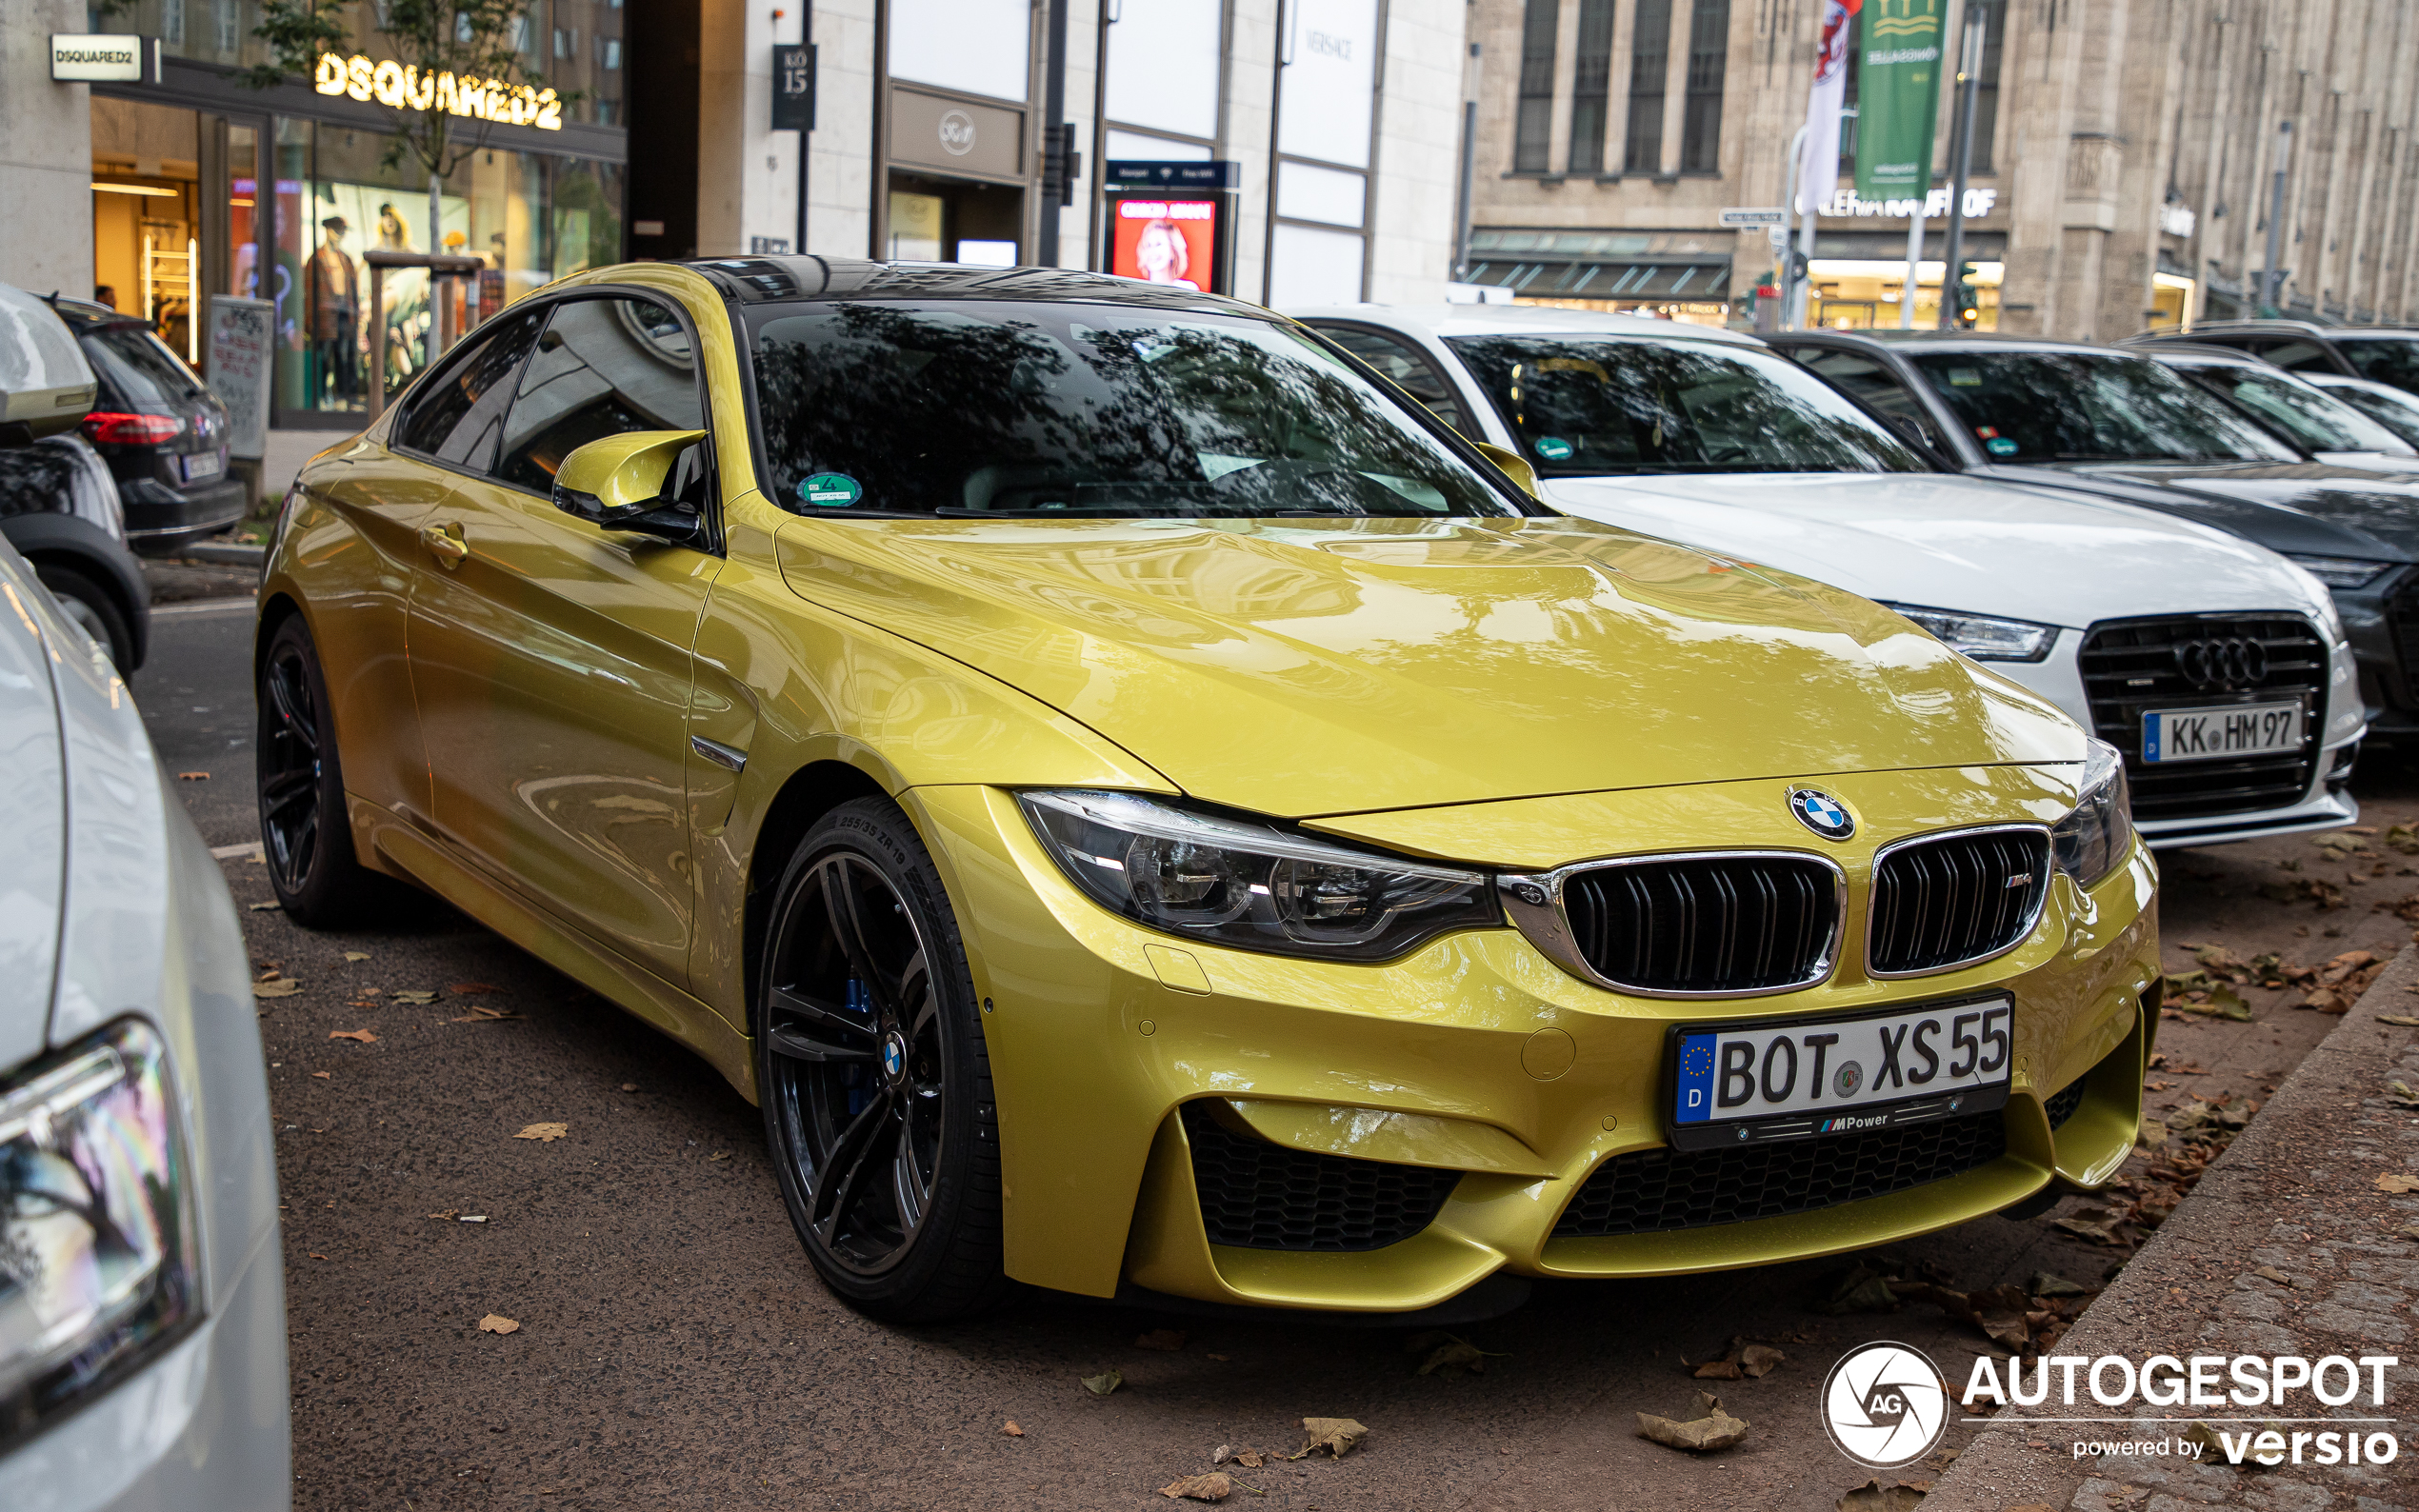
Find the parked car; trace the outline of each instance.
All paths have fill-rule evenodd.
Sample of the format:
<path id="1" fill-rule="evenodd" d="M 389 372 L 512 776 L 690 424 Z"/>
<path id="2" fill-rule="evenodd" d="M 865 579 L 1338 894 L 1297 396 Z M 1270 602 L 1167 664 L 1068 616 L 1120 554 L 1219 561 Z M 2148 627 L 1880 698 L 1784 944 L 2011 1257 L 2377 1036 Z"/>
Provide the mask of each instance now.
<path id="1" fill-rule="evenodd" d="M 248 486 L 230 471 L 229 462 L 230 419 L 223 404 L 157 335 L 149 321 L 89 301 L 62 298 L 53 302 L 86 353 L 100 384 L 95 408 L 81 421 L 82 432 L 110 467 L 126 509 L 128 540 L 141 554 L 160 555 L 232 526 L 248 512 Z"/>
<path id="2" fill-rule="evenodd" d="M 463 344 L 362 435 L 304 467 L 277 522 L 260 603 L 260 788 L 271 883 L 306 927 L 370 905 L 367 872 L 412 877 L 696 1050 L 761 1105 L 783 1195 L 809 1259 L 841 1298 L 893 1320 L 963 1314 L 1016 1280 L 1094 1297 L 1136 1291 L 1260 1306 L 1405 1312 L 1529 1276 L 1618 1277 L 1756 1264 L 1898 1239 L 2112 1177 L 2131 1150 L 2160 991 L 2153 864 L 2128 823 L 2122 762 L 2052 706 L 1852 594 L 1543 508 L 1476 448 L 1305 329 L 1255 307 L 1176 287 L 1069 272 L 767 257 L 596 269 L 525 298 Z"/>
<path id="3" fill-rule="evenodd" d="M 1809 576 L 1888 604 L 1951 646 L 2058 706 L 2125 754 L 2136 825 L 2155 847 L 2344 826 L 2358 815 L 2346 782 L 2365 726 L 2349 649 L 2325 588 L 2268 550 L 2203 526 L 2074 493 L 1945 474 L 1875 416 L 1761 343 L 1728 331 L 1632 317 L 1517 307 L 1364 305 L 1290 312 L 1373 365 L 1427 387 L 1410 388 L 1472 437 L 1519 452 L 1556 508 Z M 2212 726 L 2253 709 L 2284 714 L 2259 743 L 2216 746 L 2174 738 L 2171 728 Z M 2219 668 L 2209 648 L 2240 645 L 2251 660 Z"/>
<path id="4" fill-rule="evenodd" d="M 2245 351 L 2292 371 L 2329 371 L 2383 383 L 2419 393 L 2419 329 L 2387 327 L 2341 328 L 2282 319 L 2196 323 L 2189 332 L 2166 332 L 2129 338 L 2129 343 L 2157 344 L 2173 341 L 2222 346 Z"/>
<path id="5" fill-rule="evenodd" d="M 2389 428 L 2404 442 L 2419 448 L 2419 393 L 2367 379 L 2304 368 L 2297 375 Z"/>
<path id="6" fill-rule="evenodd" d="M 26 560 L 0 542 L 0 739 L 9 754 L 8 782 L 0 786 L 0 869 L 9 879 L 10 925 L 0 936 L 0 1480 L 14 1505 L 49 1509 L 287 1507 L 290 1493 L 285 1314 L 272 1132 L 248 958 L 225 881 L 157 764 L 138 714 L 107 659 L 50 606 Z"/>
<path id="7" fill-rule="evenodd" d="M 2305 379 L 2259 359 L 2229 348 L 2163 345 L 2147 348 L 2148 354 L 2218 397 L 2269 435 L 2309 460 L 2389 472 L 2419 472 L 2419 452 L 2387 428 Z"/>
<path id="8" fill-rule="evenodd" d="M 2419 631 L 2419 482 L 2407 473 L 2310 462 L 2185 378 L 2135 349 L 1974 333 L 1813 330 L 1775 337 L 1774 346 L 1889 419 L 1943 464 L 1974 476 L 2037 485 L 2146 507 L 2229 531 L 2286 556 L 2328 586 L 2353 647 L 2370 734 L 2403 740 L 2419 736 L 2419 636 L 2406 652 L 2404 626 Z"/>
<path id="9" fill-rule="evenodd" d="M 66 615 L 108 650 L 122 675 L 140 666 L 148 647 L 149 587 L 140 565 L 127 547 L 120 498 L 110 471 L 74 430 L 95 396 L 95 380 L 79 346 L 46 300 L 0 285 L 0 533 L 25 556 Z"/>

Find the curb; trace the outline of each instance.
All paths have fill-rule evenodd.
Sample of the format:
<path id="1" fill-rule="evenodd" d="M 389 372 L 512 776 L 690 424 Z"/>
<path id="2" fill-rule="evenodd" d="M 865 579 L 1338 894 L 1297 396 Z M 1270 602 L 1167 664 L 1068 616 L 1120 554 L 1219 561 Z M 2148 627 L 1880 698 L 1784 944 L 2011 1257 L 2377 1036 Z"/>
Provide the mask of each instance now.
<path id="1" fill-rule="evenodd" d="M 2232 1346 L 2210 1336 L 2249 1333 L 2229 1303 L 2234 1277 L 2259 1263 L 2279 1216 L 2307 1217 L 2312 1231 L 2348 1225 L 2321 1209 L 2319 1196 L 2338 1196 L 2380 1162 L 2396 1157 L 2353 1148 L 2383 1138 L 2360 1127 L 2382 1099 L 2384 1083 L 2419 1031 L 2376 1024 L 2381 1006 L 2398 1012 L 2419 1004 L 2419 945 L 2407 946 L 2294 1070 L 2167 1220 L 2093 1302 L 2058 1346 L 2057 1354 L 2079 1356 L 2270 1352 L 2248 1339 Z M 2011 1407 L 1995 1414 L 1925 1496 L 1922 1512 L 1999 1512 L 2011 1507 L 2101 1506 L 2090 1482 L 2145 1478 L 2141 1461 L 2109 1465 L 2072 1458 L 2070 1429 L 2028 1421 L 2029 1412 L 2076 1411 L 2047 1404 L 2037 1409 Z M 2343 1248 L 2376 1246 L 2390 1231 L 2352 1219 L 2357 1232 L 2329 1233 L 2322 1243 Z M 2137 1406 L 2147 1429 L 2169 1427 L 2159 1408 Z M 2369 1193 L 2409 1215 L 2410 1200 Z M 2240 1476 L 2250 1472 L 2221 1468 L 2206 1473 Z M 2410 1380 L 2407 1367 L 2392 1378 L 2400 1384 Z M 2376 1489 L 2346 1482 L 2343 1492 Z M 1952 1403 L 1964 1383 L 1951 1382 Z M 2047 1439 L 2049 1450 L 2029 1447 Z"/>
<path id="2" fill-rule="evenodd" d="M 201 542 L 178 548 L 171 558 L 210 564 L 259 567 L 265 559 L 266 546 L 220 542 Z"/>

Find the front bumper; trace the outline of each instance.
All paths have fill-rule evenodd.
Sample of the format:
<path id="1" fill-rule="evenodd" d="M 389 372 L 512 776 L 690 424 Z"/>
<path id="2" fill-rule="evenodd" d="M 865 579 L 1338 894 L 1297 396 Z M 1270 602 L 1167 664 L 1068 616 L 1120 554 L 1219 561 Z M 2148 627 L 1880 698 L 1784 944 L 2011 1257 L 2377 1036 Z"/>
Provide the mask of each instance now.
<path id="1" fill-rule="evenodd" d="M 2057 1181 L 2087 1188 L 2106 1182 L 2130 1150 L 2154 1019 L 2144 1006 L 2157 978 L 2153 865 L 2143 848 L 2089 895 L 2060 877 L 2035 931 L 2008 954 L 1971 968 L 1916 980 L 1872 981 L 1854 949 L 1824 984 L 1769 998 L 1679 1002 L 1604 991 L 1565 973 L 1510 928 L 1462 932 L 1383 965 L 1345 965 L 1221 949 L 1139 928 L 1094 906 L 1057 873 L 1004 791 L 938 786 L 904 794 L 948 877 L 972 963 L 1000 1113 L 1008 1273 L 1033 1284 L 1107 1297 L 1122 1283 L 1207 1302 L 1346 1310 L 1408 1311 L 1437 1304 L 1499 1270 L 1529 1276 L 1635 1276 L 1742 1266 L 1848 1250 L 1948 1226 L 2016 1204 Z M 1666 1032 L 1675 1023 L 1867 1012 L 1989 988 L 2016 996 L 2014 1085 L 2000 1118 L 2005 1152 L 1938 1181 L 1807 1211 L 1609 1237 L 1555 1237 L 1566 1207 L 1608 1160 L 1659 1149 Z M 1785 779 L 1549 799 L 1331 822 L 1329 826 L 1408 850 L 1529 870 L 1589 856 L 1714 846 L 1821 851 L 1849 873 L 1848 940 L 1862 940 L 1864 885 L 1877 845 L 1916 832 L 1989 822 L 2056 819 L 2071 801 L 2072 768 L 1988 767 L 1823 779 L 1865 822 L 1845 845 L 1815 843 L 1787 816 Z M 1451 1185 L 1432 1220 L 1399 1241 L 1355 1251 L 1210 1243 L 1184 1108 L 1225 1128 L 1302 1153 L 1448 1172 Z M 2045 1101 L 2081 1082 L 2080 1101 L 2053 1135 Z"/>

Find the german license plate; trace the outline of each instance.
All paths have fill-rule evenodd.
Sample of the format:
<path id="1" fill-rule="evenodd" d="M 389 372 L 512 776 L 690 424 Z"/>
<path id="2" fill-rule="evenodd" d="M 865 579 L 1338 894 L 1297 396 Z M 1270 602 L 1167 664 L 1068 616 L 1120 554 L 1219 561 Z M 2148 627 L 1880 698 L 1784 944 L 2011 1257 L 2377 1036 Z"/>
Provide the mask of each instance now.
<path id="1" fill-rule="evenodd" d="M 2143 760 L 2149 764 L 2187 762 L 2298 751 L 2303 742 L 2304 708 L 2298 701 L 2196 708 L 2145 710 L 2143 717 Z"/>
<path id="2" fill-rule="evenodd" d="M 185 482 L 191 483 L 218 476 L 224 471 L 224 452 L 214 449 L 207 452 L 187 454 L 182 458 Z"/>
<path id="3" fill-rule="evenodd" d="M 1863 1017 L 1680 1028 L 1677 1032 L 1670 1144 L 1683 1149 L 1865 1131 L 1996 1109 L 2006 1103 L 2011 1071 L 2012 997 L 2001 993 Z"/>

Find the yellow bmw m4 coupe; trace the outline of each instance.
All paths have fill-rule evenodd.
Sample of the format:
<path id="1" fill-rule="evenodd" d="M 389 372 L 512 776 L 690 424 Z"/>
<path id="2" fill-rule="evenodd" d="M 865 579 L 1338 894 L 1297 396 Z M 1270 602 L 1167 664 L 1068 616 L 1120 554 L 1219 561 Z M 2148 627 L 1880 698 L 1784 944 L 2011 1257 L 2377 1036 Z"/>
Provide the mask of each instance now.
<path id="1" fill-rule="evenodd" d="M 1523 1277 L 1627 1277 L 1754 1264 L 1889 1242 L 2106 1182 L 2130 1148 L 2158 1005 L 2153 873 L 2111 748 L 1884 608 L 1789 574 L 1549 512 L 1491 457 L 1321 337 L 1260 308 L 1180 288 L 1066 272 L 765 258 L 601 269 L 554 284 L 485 323 L 365 432 L 312 460 L 283 503 L 258 602 L 259 805 L 278 897 L 307 925 L 373 907 L 382 873 L 436 893 L 702 1055 L 761 1108 L 784 1199 L 810 1261 L 835 1292 L 877 1317 L 918 1322 L 979 1309 L 1010 1283 L 1268 1307 L 1409 1312 Z M 1711 392 L 1687 397 L 1705 429 L 1845 428 L 1816 441 L 1857 454 L 1859 419 Z"/>

